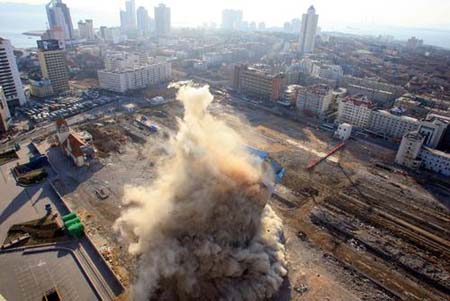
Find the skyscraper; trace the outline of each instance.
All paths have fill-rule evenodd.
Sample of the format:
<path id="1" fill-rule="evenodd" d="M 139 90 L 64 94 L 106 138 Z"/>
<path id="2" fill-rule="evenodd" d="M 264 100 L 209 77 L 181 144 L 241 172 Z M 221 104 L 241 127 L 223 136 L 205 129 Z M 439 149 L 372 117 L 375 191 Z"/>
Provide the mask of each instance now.
<path id="1" fill-rule="evenodd" d="M 80 35 L 80 37 L 89 41 L 91 41 L 95 40 L 95 35 L 93 25 L 93 20 L 91 19 L 87 19 L 83 22 L 81 19 L 78 23 L 78 27 Z"/>
<path id="2" fill-rule="evenodd" d="M 148 13 L 148 11 L 142 6 L 137 9 L 137 28 L 144 33 L 144 34 L 149 32 L 150 30 L 150 19 Z"/>
<path id="3" fill-rule="evenodd" d="M 243 19 L 243 14 L 241 10 L 226 9 L 222 11 L 222 27 L 223 29 L 232 30 L 237 30 L 241 29 L 241 27 Z"/>
<path id="4" fill-rule="evenodd" d="M 74 31 L 69 9 L 66 4 L 62 3 L 62 0 L 51 0 L 46 6 L 47 15 L 49 26 L 51 30 L 62 30 L 64 33 L 65 40 L 74 40 Z"/>
<path id="5" fill-rule="evenodd" d="M 63 92 L 69 90 L 69 86 L 68 82 L 69 78 L 68 69 L 64 50 L 60 48 L 59 44 L 57 40 L 41 40 L 37 42 L 38 44 L 38 56 L 41 68 L 41 72 L 43 77 L 50 80 L 52 88 L 54 93 L 58 93 Z"/>
<path id="6" fill-rule="evenodd" d="M 171 25 L 171 9 L 163 4 L 159 4 L 159 6 L 154 8 L 155 26 L 155 28 L 157 35 L 165 35 L 169 34 Z"/>
<path id="7" fill-rule="evenodd" d="M 121 26 L 122 30 L 125 30 L 136 29 L 136 15 L 135 0 L 129 0 L 125 2 L 125 11 L 121 11 L 120 14 Z"/>
<path id="8" fill-rule="evenodd" d="M 299 51 L 301 54 L 310 53 L 314 51 L 315 43 L 315 39 L 317 31 L 318 20 L 318 16 L 315 12 L 314 6 L 311 6 L 308 10 L 306 14 L 303 14 L 301 28 L 300 32 L 299 47 Z"/>
<path id="9" fill-rule="evenodd" d="M 13 112 L 15 108 L 23 105 L 27 102 L 27 98 L 25 96 L 19 72 L 17 66 L 15 57 L 13 53 L 13 49 L 9 41 L 0 37 L 0 86 L 2 86 L 5 97 L 10 111 Z"/>

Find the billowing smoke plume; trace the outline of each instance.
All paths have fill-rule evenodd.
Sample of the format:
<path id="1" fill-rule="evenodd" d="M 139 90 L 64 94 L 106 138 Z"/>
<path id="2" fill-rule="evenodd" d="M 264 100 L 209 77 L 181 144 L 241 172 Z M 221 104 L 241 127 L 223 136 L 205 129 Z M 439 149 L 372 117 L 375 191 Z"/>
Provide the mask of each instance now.
<path id="1" fill-rule="evenodd" d="M 168 300 L 262 300 L 271 297 L 279 288 L 286 273 L 285 253 L 281 221 L 266 203 L 271 189 L 271 179 L 267 176 L 263 165 L 248 154 L 245 149 L 246 142 L 232 129 L 208 113 L 207 108 L 213 99 L 207 87 L 198 88 L 191 85 L 181 85 L 177 97 L 185 106 L 184 120 L 179 120 L 179 131 L 170 141 L 168 157 L 158 169 L 158 177 L 153 184 L 146 187 L 125 187 L 124 202 L 126 208 L 114 226 L 129 243 L 129 252 L 139 256 L 139 272 L 132 292 L 134 300 L 148 300 L 152 298 Z"/>

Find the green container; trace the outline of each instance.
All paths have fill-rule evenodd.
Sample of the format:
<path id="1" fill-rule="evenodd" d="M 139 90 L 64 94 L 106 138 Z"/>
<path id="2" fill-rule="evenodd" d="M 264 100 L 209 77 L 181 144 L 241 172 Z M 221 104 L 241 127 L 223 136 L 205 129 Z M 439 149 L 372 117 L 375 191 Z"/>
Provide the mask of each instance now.
<path id="1" fill-rule="evenodd" d="M 65 227 L 67 228 L 74 224 L 79 223 L 81 223 L 80 219 L 77 217 L 75 218 L 64 222 Z"/>
<path id="2" fill-rule="evenodd" d="M 72 219 L 77 218 L 77 215 L 76 214 L 72 212 L 73 213 L 70 213 L 66 215 L 65 214 L 62 218 L 62 220 L 65 222 Z"/>
<path id="3" fill-rule="evenodd" d="M 68 230 L 69 234 L 76 237 L 80 237 L 82 236 L 84 232 L 84 228 L 83 224 L 79 223 L 77 223 L 72 225 L 68 228 Z"/>

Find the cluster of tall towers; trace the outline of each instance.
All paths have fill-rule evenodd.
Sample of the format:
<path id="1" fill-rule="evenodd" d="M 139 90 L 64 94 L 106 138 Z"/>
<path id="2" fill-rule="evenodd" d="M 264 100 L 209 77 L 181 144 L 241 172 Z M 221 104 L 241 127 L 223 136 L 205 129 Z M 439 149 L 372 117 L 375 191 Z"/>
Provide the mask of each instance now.
<path id="1" fill-rule="evenodd" d="M 170 33 L 171 23 L 171 9 L 163 4 L 159 4 L 158 6 L 154 8 L 154 20 L 150 17 L 147 10 L 142 6 L 136 9 L 135 4 L 135 0 L 129 0 L 125 2 L 125 9 L 120 12 L 121 29 L 125 32 L 135 30 L 139 30 L 145 33 L 147 33 L 151 31 L 155 31 L 157 35 L 166 35 Z"/>

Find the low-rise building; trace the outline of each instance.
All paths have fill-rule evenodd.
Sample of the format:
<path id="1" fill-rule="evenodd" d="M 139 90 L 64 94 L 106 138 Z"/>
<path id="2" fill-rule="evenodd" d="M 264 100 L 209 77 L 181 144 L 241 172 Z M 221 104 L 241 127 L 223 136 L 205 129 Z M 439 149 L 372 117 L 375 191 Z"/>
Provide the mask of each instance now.
<path id="1" fill-rule="evenodd" d="M 303 112 L 317 116 L 320 116 L 328 110 L 330 105 L 333 100 L 333 91 L 328 86 L 324 85 L 315 85 L 313 86 L 305 87 L 299 91 L 296 104 L 297 110 Z"/>
<path id="2" fill-rule="evenodd" d="M 171 64 L 167 62 L 156 62 L 128 68 L 121 68 L 114 70 L 99 70 L 98 73 L 99 84 L 101 88 L 111 91 L 121 93 L 131 90 L 141 89 L 156 84 L 168 81 L 171 79 Z"/>
<path id="3" fill-rule="evenodd" d="M 346 75 L 342 77 L 342 86 L 346 88 L 349 94 L 354 95 L 362 94 L 368 96 L 372 100 L 381 104 L 385 104 L 389 102 L 394 100 L 402 95 L 406 92 L 403 87 L 397 86 L 371 79 L 365 78 L 360 78 Z"/>
<path id="4" fill-rule="evenodd" d="M 383 110 L 375 110 L 372 111 L 369 125 L 368 129 L 382 136 L 400 140 L 406 133 L 414 131 L 419 128 L 419 122 L 417 119 L 410 117 L 401 115 L 397 115 L 387 111 Z"/>
<path id="5" fill-rule="evenodd" d="M 338 139 L 344 140 L 344 141 L 349 139 L 351 137 L 352 129 L 352 125 L 347 123 L 344 123 L 340 124 L 335 132 L 335 137 Z"/>
<path id="6" fill-rule="evenodd" d="M 355 96 L 348 96 L 339 100 L 337 121 L 340 123 L 346 123 L 350 124 L 355 127 L 360 128 L 365 128 L 369 127 L 371 114 L 374 104 L 365 96 L 361 95 Z"/>
<path id="7" fill-rule="evenodd" d="M 90 160 L 96 158 L 96 151 L 93 145 L 91 144 L 92 140 L 92 136 L 84 134 L 80 135 L 72 131 L 69 127 L 65 119 L 61 118 L 56 121 L 56 137 L 58 144 L 65 155 L 70 158 L 77 167 L 81 167 L 88 164 Z M 86 141 L 81 137 L 89 137 L 90 141 Z"/>
<path id="8" fill-rule="evenodd" d="M 31 95 L 37 97 L 42 98 L 47 97 L 53 95 L 53 89 L 51 83 L 51 81 L 47 79 L 45 79 L 38 81 L 30 80 L 30 87 Z"/>
<path id="9" fill-rule="evenodd" d="M 422 167 L 428 170 L 441 174 L 445 176 L 450 176 L 450 154 L 434 149 L 427 147 L 423 147 L 420 153 L 419 158 L 421 161 Z"/>
<path id="10" fill-rule="evenodd" d="M 281 73 L 275 74 L 271 74 L 265 71 L 254 68 L 250 68 L 246 65 L 235 66 L 233 77 L 233 87 L 240 93 L 266 100 L 276 101 L 281 99 L 283 94 L 284 88 L 286 85 L 285 75 Z"/>

